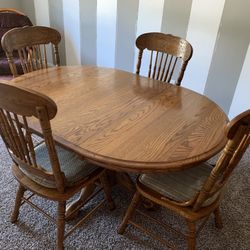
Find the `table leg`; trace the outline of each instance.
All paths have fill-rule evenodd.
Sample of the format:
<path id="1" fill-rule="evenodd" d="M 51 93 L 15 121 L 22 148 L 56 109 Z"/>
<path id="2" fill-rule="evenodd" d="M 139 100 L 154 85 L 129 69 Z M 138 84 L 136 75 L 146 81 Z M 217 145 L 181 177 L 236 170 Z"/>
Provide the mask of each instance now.
<path id="1" fill-rule="evenodd" d="M 116 172 L 116 182 L 117 184 L 122 186 L 126 188 L 127 190 L 133 194 L 135 193 L 136 189 L 135 184 L 131 178 L 128 173 L 122 172 Z M 145 198 L 143 200 L 143 206 L 148 210 L 152 210 L 152 211 L 156 209 L 157 208 L 155 204 L 149 200 Z"/>
<path id="2" fill-rule="evenodd" d="M 82 189 L 78 199 L 67 205 L 66 210 L 66 217 L 67 219 L 71 219 L 75 217 L 77 215 L 78 211 L 79 208 L 83 206 L 86 201 L 94 191 L 96 187 L 96 185 L 94 184 L 89 184 L 89 185 Z"/>
<path id="3" fill-rule="evenodd" d="M 122 186 L 124 187 L 129 191 L 133 193 L 136 191 L 135 183 L 132 180 L 128 173 L 122 172 L 116 172 L 116 182 L 117 184 Z"/>
<path id="4" fill-rule="evenodd" d="M 96 185 L 95 184 L 91 184 L 82 189 L 78 199 L 67 205 L 66 210 L 66 218 L 69 220 L 75 218 L 77 215 L 79 208 L 83 206 L 87 199 L 91 196 L 94 191 L 96 187 Z M 109 175 L 110 183 L 112 184 L 116 184 L 120 185 L 124 187 L 129 191 L 133 193 L 136 191 L 135 184 L 127 173 L 121 172 L 109 171 Z"/>

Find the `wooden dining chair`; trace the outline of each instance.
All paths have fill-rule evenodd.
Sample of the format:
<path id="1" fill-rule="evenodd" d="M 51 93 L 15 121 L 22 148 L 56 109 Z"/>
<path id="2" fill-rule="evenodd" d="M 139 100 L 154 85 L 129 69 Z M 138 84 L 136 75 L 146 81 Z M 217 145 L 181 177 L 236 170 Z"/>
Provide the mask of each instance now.
<path id="1" fill-rule="evenodd" d="M 148 77 L 166 82 L 172 82 L 176 84 L 176 85 L 180 85 L 187 65 L 192 56 L 193 50 L 191 44 L 187 41 L 179 37 L 168 34 L 153 32 L 151 33 L 145 33 L 139 36 L 136 40 L 136 45 L 139 50 L 138 56 L 138 60 L 136 68 L 136 74 L 140 74 L 143 53 L 145 49 L 150 50 L 150 60 L 148 64 Z"/>
<path id="2" fill-rule="evenodd" d="M 14 209 L 11 218 L 11 222 L 16 222 L 18 218 L 20 207 L 25 203 L 29 204 L 33 208 L 40 212 L 51 221 L 56 223 L 57 229 L 57 236 L 56 249 L 63 249 L 64 243 L 64 239 L 68 236 L 105 203 L 105 198 L 86 215 L 82 218 L 65 233 L 65 220 L 72 215 L 65 216 L 66 202 L 85 187 L 89 185 L 98 185 L 100 188 L 90 197 L 93 197 L 102 190 L 103 190 L 111 210 L 115 208 L 110 193 L 106 178 L 106 170 L 89 163 L 72 151 L 55 144 L 52 134 L 50 122 L 56 115 L 57 111 L 57 107 L 53 100 L 43 95 L 33 91 L 13 86 L 6 83 L 0 83 L 0 133 L 3 140 L 13 161 L 12 172 L 19 183 Z M 32 199 L 35 194 L 46 199 L 58 202 L 57 215 L 56 219 L 37 206 Z M 32 126 L 37 128 L 37 130 L 43 139 L 39 144 L 35 146 L 31 135 L 34 132 Z M 26 191 L 32 192 L 28 197 Z"/>
<path id="3" fill-rule="evenodd" d="M 48 68 L 49 64 L 59 66 L 60 64 L 60 60 L 58 48 L 58 45 L 61 39 L 61 36 L 59 32 L 53 28 L 41 26 L 25 26 L 11 29 L 3 35 L 1 42 L 3 48 L 6 54 L 13 77 L 17 77 L 19 75 L 15 64 L 13 60 L 13 53 L 17 50 L 23 71 L 23 73 L 26 73 L 40 69 Z M 50 51 L 49 46 L 53 45 L 52 46 L 52 50 L 53 62 L 48 62 L 48 55 Z"/>
<path id="4" fill-rule="evenodd" d="M 225 190 L 226 185 L 230 176 L 245 152 L 250 142 L 250 109 L 230 121 L 226 128 L 226 135 L 228 140 L 226 145 L 214 167 L 207 163 L 203 163 L 193 168 L 177 172 L 171 172 L 160 174 L 143 174 L 138 177 L 136 186 L 137 190 L 118 230 L 119 234 L 123 234 L 128 224 L 132 224 L 139 229 L 172 248 L 174 248 L 173 244 L 167 241 L 158 235 L 136 223 L 132 219 L 135 210 L 144 215 L 163 228 L 168 229 L 172 232 L 183 236 L 188 239 L 188 250 L 195 249 L 196 241 L 196 237 L 205 224 L 210 215 L 214 212 L 215 218 L 215 224 L 217 228 L 222 228 L 222 222 L 219 209 L 220 202 Z M 185 219 L 187 223 L 188 229 L 187 233 L 180 232 L 170 226 L 155 219 L 147 214 L 142 212 L 136 208 L 142 199 L 144 197 L 155 203 L 160 205 L 170 210 Z M 203 223 L 196 229 L 196 222 L 203 219 Z"/>

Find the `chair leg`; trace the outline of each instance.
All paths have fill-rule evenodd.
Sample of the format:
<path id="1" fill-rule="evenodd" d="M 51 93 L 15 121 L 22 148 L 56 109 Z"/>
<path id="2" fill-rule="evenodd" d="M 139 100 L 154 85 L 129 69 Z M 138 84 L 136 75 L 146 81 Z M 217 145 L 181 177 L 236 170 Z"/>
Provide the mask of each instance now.
<path id="1" fill-rule="evenodd" d="M 56 249 L 59 250 L 63 250 L 64 248 L 64 240 L 65 222 L 65 218 L 66 202 L 64 201 L 60 202 L 58 202 L 57 220 L 57 238 Z"/>
<path id="2" fill-rule="evenodd" d="M 18 190 L 16 196 L 15 204 L 14 209 L 12 213 L 11 220 L 12 223 L 16 222 L 19 214 L 19 209 L 21 205 L 22 199 L 23 196 L 26 189 L 22 186 L 19 184 Z"/>
<path id="3" fill-rule="evenodd" d="M 222 229 L 223 227 L 223 225 L 220 212 L 220 208 L 218 207 L 217 207 L 214 212 L 215 220 L 215 225 L 218 229 Z"/>
<path id="4" fill-rule="evenodd" d="M 109 205 L 109 207 L 111 211 L 115 209 L 115 205 L 110 193 L 110 185 L 109 185 L 107 177 L 106 172 L 100 177 L 101 184 L 102 184 L 105 197 Z"/>
<path id="5" fill-rule="evenodd" d="M 195 222 L 193 222 L 187 221 L 188 229 L 188 233 L 187 237 L 188 241 L 188 250 L 195 250 L 196 244 L 196 226 Z"/>
<path id="6" fill-rule="evenodd" d="M 118 232 L 119 234 L 123 234 L 127 226 L 129 220 L 133 215 L 134 212 L 140 201 L 142 196 L 140 194 L 137 190 L 128 208 L 121 224 L 119 227 Z"/>

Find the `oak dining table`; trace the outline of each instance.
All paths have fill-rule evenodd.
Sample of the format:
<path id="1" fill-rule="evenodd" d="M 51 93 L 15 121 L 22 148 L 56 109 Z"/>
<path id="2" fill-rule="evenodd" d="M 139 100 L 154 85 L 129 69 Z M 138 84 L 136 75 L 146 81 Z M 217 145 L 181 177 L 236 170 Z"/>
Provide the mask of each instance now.
<path id="1" fill-rule="evenodd" d="M 31 72 L 12 79 L 12 84 L 34 90 L 42 93 L 53 99 L 57 105 L 58 109 L 57 115 L 51 122 L 52 130 L 56 143 L 73 151 L 91 162 L 108 169 L 124 173 L 132 172 L 139 173 L 178 171 L 195 166 L 213 156 L 223 148 L 226 142 L 224 128 L 228 120 L 227 116 L 219 106 L 205 96 L 183 87 L 159 81 L 120 70 L 93 66 L 61 66 Z"/>

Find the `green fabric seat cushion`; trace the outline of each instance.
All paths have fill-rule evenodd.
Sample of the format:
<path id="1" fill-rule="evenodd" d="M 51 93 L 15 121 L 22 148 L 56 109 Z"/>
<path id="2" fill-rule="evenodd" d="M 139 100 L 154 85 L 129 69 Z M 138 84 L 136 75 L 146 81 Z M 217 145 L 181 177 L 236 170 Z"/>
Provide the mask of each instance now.
<path id="1" fill-rule="evenodd" d="M 56 146 L 56 149 L 60 164 L 61 170 L 65 175 L 67 181 L 66 186 L 73 186 L 77 182 L 85 178 L 99 168 L 95 165 L 91 164 L 86 161 L 79 158 L 76 154 L 65 149 L 59 146 Z M 47 148 L 44 142 L 35 148 L 37 164 L 41 166 L 46 171 L 52 172 L 50 161 Z M 31 174 L 24 170 L 22 170 L 27 176 L 37 183 L 43 186 L 50 188 L 56 188 L 55 182 L 44 179 L 35 175 Z"/>
<path id="2" fill-rule="evenodd" d="M 162 174 L 144 174 L 140 175 L 139 180 L 144 185 L 166 197 L 178 202 L 183 202 L 191 200 L 200 190 L 206 180 L 210 174 L 213 167 L 206 163 L 199 164 L 199 166 L 192 168 L 176 172 L 169 172 Z M 217 198 L 219 193 L 217 193 L 208 199 L 206 201 L 203 205 L 206 206 L 212 203 Z"/>

